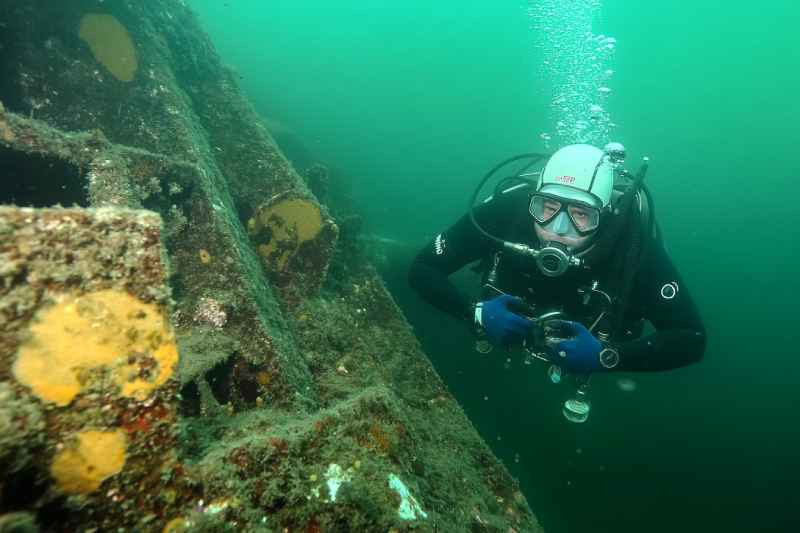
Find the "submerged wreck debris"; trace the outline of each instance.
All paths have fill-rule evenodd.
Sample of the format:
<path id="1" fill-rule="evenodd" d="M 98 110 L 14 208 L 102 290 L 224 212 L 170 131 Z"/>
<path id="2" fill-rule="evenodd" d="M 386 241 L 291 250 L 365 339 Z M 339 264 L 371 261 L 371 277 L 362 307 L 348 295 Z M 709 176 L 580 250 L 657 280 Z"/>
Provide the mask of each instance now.
<path id="1" fill-rule="evenodd" d="M 0 466 L 0 475 L 5 476 L 15 473 L 28 466 L 31 459 L 31 452 L 39 448 L 44 441 L 42 433 L 44 429 L 44 416 L 36 402 L 28 399 L 26 395 L 17 393 L 9 381 L 0 381 Z"/>
<path id="2" fill-rule="evenodd" d="M 279 196 L 260 206 L 247 225 L 248 233 L 261 258 L 271 267 L 271 280 L 280 286 L 299 285 L 314 289 L 324 277 L 332 254 L 334 250 L 338 228 L 331 220 L 323 220 L 319 207 L 310 201 L 297 198 L 283 198 Z"/>
<path id="3" fill-rule="evenodd" d="M 0 264 L 0 523 L 32 531 L 253 532 L 338 532 L 435 531 L 538 532 L 540 528 L 513 479 L 487 448 L 441 382 L 360 245 L 360 218 L 337 188 L 341 182 L 333 170 L 326 180 L 310 172 L 307 186 L 266 131 L 188 6 L 174 0 L 145 0 L 131 3 L 65 2 L 0 0 L 5 23 L 0 39 L 0 181 Z M 300 153 L 306 171 L 317 158 Z"/>
<path id="4" fill-rule="evenodd" d="M 326 200 L 329 183 L 329 172 L 326 167 L 318 163 L 316 163 L 306 170 L 305 176 L 307 185 L 314 195 L 321 201 Z"/>

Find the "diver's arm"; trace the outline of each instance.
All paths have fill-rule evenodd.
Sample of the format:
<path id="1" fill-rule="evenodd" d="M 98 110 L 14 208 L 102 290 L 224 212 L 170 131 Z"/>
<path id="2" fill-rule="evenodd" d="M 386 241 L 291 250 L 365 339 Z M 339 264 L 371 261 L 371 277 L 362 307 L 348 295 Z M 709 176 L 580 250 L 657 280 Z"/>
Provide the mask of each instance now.
<path id="1" fill-rule="evenodd" d="M 457 251 L 452 249 L 451 243 L 454 239 L 453 235 L 457 233 L 466 220 L 462 219 L 425 246 L 413 261 L 410 267 L 408 281 L 412 288 L 425 300 L 436 308 L 462 320 L 472 320 L 474 313 L 473 308 L 476 300 L 457 288 L 447 277 L 464 266 L 480 258 L 471 247 Z M 440 249 L 441 253 L 437 254 Z"/>
<path id="2" fill-rule="evenodd" d="M 495 245 L 477 231 L 466 214 L 451 227 L 426 245 L 412 262 L 409 271 L 409 284 L 422 298 L 435 307 L 457 318 L 472 322 L 474 318 L 474 306 L 477 301 L 456 287 L 447 277 L 468 264 L 487 257 L 493 253 Z M 501 195 L 475 208 L 474 215 L 480 226 L 491 234 L 503 238 L 524 195 L 510 193 Z"/>
<path id="3" fill-rule="evenodd" d="M 700 360 L 704 355 L 706 344 L 706 333 L 704 325 L 692 297 L 674 265 L 664 249 L 660 246 L 653 244 L 638 276 L 633 289 L 642 299 L 645 316 L 657 330 L 657 332 L 635 341 L 620 344 L 615 346 L 620 355 L 620 361 L 616 371 L 650 372 L 668 370 L 692 364 Z"/>

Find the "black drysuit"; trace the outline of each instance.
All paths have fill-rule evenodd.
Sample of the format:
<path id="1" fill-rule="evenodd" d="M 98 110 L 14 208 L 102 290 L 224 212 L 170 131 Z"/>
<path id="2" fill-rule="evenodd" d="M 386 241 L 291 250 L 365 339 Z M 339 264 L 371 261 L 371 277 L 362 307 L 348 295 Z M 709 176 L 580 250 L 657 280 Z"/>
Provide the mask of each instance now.
<path id="1" fill-rule="evenodd" d="M 668 370 L 697 362 L 704 354 L 706 339 L 704 326 L 690 293 L 663 247 L 653 241 L 643 249 L 644 259 L 636 275 L 620 335 L 610 340 L 621 356 L 616 370 L 643 372 Z M 445 312 L 470 323 L 474 322 L 474 306 L 477 301 L 455 287 L 446 277 L 468 264 L 481 260 L 493 261 L 498 247 L 479 233 L 466 215 L 425 246 L 412 263 L 409 275 L 409 283 L 426 301 Z M 497 288 L 504 293 L 519 297 L 534 307 L 537 315 L 551 311 L 564 311 L 572 319 L 589 328 L 594 320 L 578 289 L 597 281 L 602 291 L 604 280 L 609 277 L 608 267 L 572 267 L 561 277 L 549 277 L 540 272 L 532 257 L 505 252 L 499 256 Z M 504 240 L 540 247 L 534 228 L 534 219 L 529 213 L 530 189 L 523 188 L 496 195 L 492 200 L 474 208 L 476 222 L 489 234 Z M 645 319 L 658 331 L 640 339 Z"/>

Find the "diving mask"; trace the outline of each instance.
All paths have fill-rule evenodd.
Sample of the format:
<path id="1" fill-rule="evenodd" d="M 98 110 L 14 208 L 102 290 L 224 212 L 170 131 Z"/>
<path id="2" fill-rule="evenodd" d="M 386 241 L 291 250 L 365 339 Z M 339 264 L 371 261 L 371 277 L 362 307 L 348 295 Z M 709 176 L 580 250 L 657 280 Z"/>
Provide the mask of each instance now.
<path id="1" fill-rule="evenodd" d="M 573 200 L 550 194 L 537 193 L 532 197 L 529 210 L 531 214 L 545 231 L 558 235 L 577 239 L 585 236 L 597 229 L 600 223 L 601 211 L 597 208 L 580 201 Z"/>

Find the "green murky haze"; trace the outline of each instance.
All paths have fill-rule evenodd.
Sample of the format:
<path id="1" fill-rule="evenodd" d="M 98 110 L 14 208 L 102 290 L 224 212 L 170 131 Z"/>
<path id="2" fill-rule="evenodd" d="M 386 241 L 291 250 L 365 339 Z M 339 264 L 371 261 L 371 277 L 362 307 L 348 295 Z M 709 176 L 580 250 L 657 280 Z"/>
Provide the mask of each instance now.
<path id="1" fill-rule="evenodd" d="M 385 267 L 387 282 L 438 370 L 479 431 L 519 481 L 533 509 L 548 532 L 613 532 L 798 531 L 795 507 L 800 491 L 800 425 L 795 391 L 800 373 L 798 239 L 795 230 L 800 191 L 797 148 L 800 136 L 800 0 L 728 1 L 605 0 L 596 31 L 618 40 L 609 110 L 618 127 L 611 138 L 626 145 L 632 163 L 648 155 L 652 164 L 647 179 L 670 251 L 702 311 L 710 335 L 707 356 L 699 365 L 663 374 L 600 376 L 594 383 L 592 415 L 585 425 L 568 424 L 559 411 L 570 389 L 548 383 L 544 366 L 526 366 L 510 355 L 479 356 L 465 327 L 425 306 L 403 283 L 407 264 Z M 240 82 L 260 114 L 295 131 L 328 163 L 342 165 L 354 175 L 365 207 L 367 232 L 420 247 L 464 213 L 473 186 L 492 165 L 509 156 L 542 149 L 538 135 L 556 129 L 536 78 L 535 39 L 519 0 L 463 1 L 372 0 L 356 1 L 191 0 L 224 59 L 239 70 Z M 633 379 L 637 388 L 626 393 L 616 385 L 619 378 Z"/>

